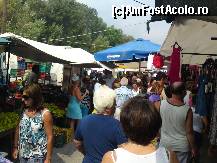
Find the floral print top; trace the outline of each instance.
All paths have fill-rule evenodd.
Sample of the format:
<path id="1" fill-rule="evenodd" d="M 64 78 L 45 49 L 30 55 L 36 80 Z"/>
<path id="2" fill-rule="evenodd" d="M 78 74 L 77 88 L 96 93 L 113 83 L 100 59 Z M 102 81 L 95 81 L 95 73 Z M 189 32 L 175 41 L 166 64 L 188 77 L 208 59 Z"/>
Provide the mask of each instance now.
<path id="1" fill-rule="evenodd" d="M 19 151 L 20 157 L 26 158 L 30 158 L 39 157 L 44 158 L 47 152 L 47 138 L 44 127 L 43 122 L 43 113 L 49 110 L 45 110 L 42 114 L 42 112 L 36 113 L 37 114 L 33 117 L 31 117 L 27 116 L 25 112 L 24 112 L 19 125 Z"/>

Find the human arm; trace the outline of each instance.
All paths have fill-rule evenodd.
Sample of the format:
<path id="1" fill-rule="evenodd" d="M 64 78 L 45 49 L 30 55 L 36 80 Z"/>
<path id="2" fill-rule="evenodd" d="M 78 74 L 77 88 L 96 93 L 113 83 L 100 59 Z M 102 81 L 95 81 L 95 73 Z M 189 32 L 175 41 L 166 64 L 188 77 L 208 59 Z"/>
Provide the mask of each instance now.
<path id="1" fill-rule="evenodd" d="M 204 131 L 207 132 L 208 132 L 208 121 L 207 116 L 202 116 L 202 120 L 204 128 Z"/>
<path id="2" fill-rule="evenodd" d="M 188 110 L 185 126 L 186 128 L 186 134 L 188 135 L 186 135 L 191 148 L 192 154 L 194 156 L 196 155 L 197 151 L 195 144 L 195 141 L 193 131 L 193 113 L 191 109 Z"/>
<path id="3" fill-rule="evenodd" d="M 158 112 L 159 110 L 160 112 L 160 101 L 156 101 L 155 103 L 154 101 L 154 105 Z"/>
<path id="4" fill-rule="evenodd" d="M 13 159 L 17 159 L 18 153 L 18 147 L 19 133 L 19 126 L 18 124 L 15 130 L 14 142 L 13 147 L 13 151 L 12 155 Z"/>
<path id="5" fill-rule="evenodd" d="M 83 100 L 85 96 L 89 93 L 87 89 L 83 96 L 82 97 L 81 92 L 78 86 L 76 89 L 75 87 L 75 95 L 78 100 L 79 101 Z"/>
<path id="6" fill-rule="evenodd" d="M 52 156 L 53 142 L 53 121 L 51 113 L 48 111 L 44 113 L 43 118 L 45 132 L 47 136 L 47 154 L 45 160 L 45 162 L 43 163 L 50 163 L 51 161 Z"/>
<path id="7" fill-rule="evenodd" d="M 103 156 L 102 161 L 101 163 L 114 163 L 112 157 L 112 152 L 110 151 L 108 152 Z"/>

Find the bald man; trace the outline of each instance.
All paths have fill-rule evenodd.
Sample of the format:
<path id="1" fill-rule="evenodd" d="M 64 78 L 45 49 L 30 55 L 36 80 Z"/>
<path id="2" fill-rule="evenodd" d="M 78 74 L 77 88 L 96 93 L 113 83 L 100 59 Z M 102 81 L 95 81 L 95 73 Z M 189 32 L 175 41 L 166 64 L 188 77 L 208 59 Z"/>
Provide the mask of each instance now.
<path id="1" fill-rule="evenodd" d="M 179 163 L 186 163 L 189 158 L 190 154 L 196 156 L 197 151 L 196 149 L 193 132 L 193 116 L 192 111 L 186 104 L 185 106 L 184 100 L 183 100 L 186 94 L 185 86 L 184 83 L 180 82 L 176 82 L 171 85 L 171 88 L 172 98 L 165 100 L 161 101 L 160 112 L 162 118 L 162 122 L 161 135 L 160 145 L 165 147 L 168 151 L 170 151 L 175 154 L 177 159 L 178 159 Z"/>

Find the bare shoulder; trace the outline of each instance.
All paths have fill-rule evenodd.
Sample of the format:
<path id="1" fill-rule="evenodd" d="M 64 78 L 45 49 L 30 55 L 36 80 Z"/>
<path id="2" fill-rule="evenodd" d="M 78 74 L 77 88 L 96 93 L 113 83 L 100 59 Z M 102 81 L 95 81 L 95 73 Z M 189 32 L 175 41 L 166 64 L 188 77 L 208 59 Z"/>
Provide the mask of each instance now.
<path id="1" fill-rule="evenodd" d="M 42 116 L 44 119 L 47 118 L 45 119 L 50 118 L 48 119 L 52 118 L 52 115 L 50 111 L 46 108 L 45 107 L 42 111 Z"/>
<path id="2" fill-rule="evenodd" d="M 113 155 L 112 151 L 107 152 L 103 157 L 102 162 L 103 163 L 114 163 L 112 157 L 112 153 Z"/>

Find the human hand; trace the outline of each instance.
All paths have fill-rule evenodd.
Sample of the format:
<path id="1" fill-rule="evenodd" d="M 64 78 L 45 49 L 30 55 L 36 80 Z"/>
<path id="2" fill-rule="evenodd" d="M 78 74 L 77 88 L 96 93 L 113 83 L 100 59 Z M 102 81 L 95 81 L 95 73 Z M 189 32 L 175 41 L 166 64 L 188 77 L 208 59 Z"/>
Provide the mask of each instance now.
<path id="1" fill-rule="evenodd" d="M 198 149 L 194 148 L 191 150 L 192 157 L 196 157 L 198 154 Z"/>
<path id="2" fill-rule="evenodd" d="M 89 90 L 88 92 L 87 88 L 85 94 L 88 95 L 89 94 Z"/>
<path id="3" fill-rule="evenodd" d="M 18 149 L 16 148 L 14 148 L 12 154 L 13 159 L 17 159 L 18 155 Z"/>
<path id="4" fill-rule="evenodd" d="M 49 159 L 45 158 L 47 159 L 43 162 L 46 163 L 51 163 L 51 159 Z"/>

